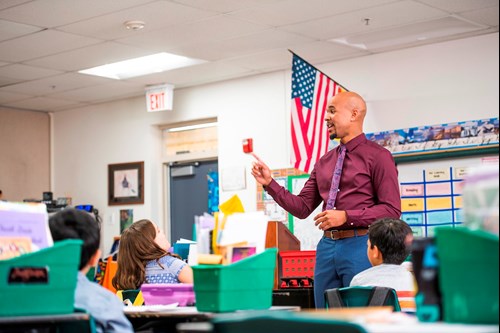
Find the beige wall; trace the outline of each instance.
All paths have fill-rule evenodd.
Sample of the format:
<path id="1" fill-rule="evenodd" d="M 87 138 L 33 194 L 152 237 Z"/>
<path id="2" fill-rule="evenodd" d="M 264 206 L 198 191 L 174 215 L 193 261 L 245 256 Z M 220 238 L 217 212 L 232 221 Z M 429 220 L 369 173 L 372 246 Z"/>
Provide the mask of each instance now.
<path id="1" fill-rule="evenodd" d="M 43 191 L 50 191 L 50 121 L 48 113 L 14 110 L 0 108 L 0 188 L 3 193 L 3 200 L 21 201 L 28 198 L 41 200 Z"/>

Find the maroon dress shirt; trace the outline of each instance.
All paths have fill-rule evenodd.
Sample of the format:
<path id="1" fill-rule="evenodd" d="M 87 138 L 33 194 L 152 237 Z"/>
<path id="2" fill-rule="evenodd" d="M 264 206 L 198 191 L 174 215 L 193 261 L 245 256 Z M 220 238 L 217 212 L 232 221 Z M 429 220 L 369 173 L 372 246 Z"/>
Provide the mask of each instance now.
<path id="1" fill-rule="evenodd" d="M 399 218 L 401 214 L 401 203 L 397 169 L 393 157 L 389 151 L 376 143 L 367 140 L 365 135 L 361 134 L 350 141 L 346 145 L 347 151 L 343 166 L 338 195 L 335 204 L 335 209 L 346 211 L 347 215 L 347 223 L 334 229 L 349 229 L 366 228 L 377 219 L 386 217 L 393 218 Z M 331 185 L 333 172 L 339 153 L 339 147 L 326 153 L 315 165 L 309 179 L 302 190 L 298 195 L 294 195 L 281 186 L 273 179 L 265 189 L 281 207 L 298 218 L 303 219 L 309 216 L 319 204 L 323 202 L 323 211 L 327 202 Z"/>

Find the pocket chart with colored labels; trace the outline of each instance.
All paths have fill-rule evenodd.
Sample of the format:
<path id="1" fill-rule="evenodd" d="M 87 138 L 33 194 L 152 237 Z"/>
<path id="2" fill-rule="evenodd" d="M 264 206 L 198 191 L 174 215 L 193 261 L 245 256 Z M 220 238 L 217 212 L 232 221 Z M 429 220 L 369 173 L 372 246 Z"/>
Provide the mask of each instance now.
<path id="1" fill-rule="evenodd" d="M 455 226 L 463 223 L 462 200 L 463 179 L 466 173 L 466 168 L 460 167 L 450 167 L 425 170 L 422 171 L 422 180 L 417 182 L 401 182 L 401 187 L 402 219 L 408 223 L 412 228 L 415 236 L 433 236 L 435 226 Z"/>

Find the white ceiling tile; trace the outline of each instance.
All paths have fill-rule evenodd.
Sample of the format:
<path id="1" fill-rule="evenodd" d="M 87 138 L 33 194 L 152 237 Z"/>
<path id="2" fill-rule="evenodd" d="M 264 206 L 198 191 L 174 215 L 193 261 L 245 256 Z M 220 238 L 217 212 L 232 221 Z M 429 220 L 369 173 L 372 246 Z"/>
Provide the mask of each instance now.
<path id="1" fill-rule="evenodd" d="M 460 14 L 460 16 L 472 21 L 489 26 L 498 28 L 499 24 L 499 9 L 498 4 L 495 8 L 487 8 L 466 12 Z"/>
<path id="2" fill-rule="evenodd" d="M 289 48 L 314 65 L 381 52 L 490 33 L 498 32 L 498 0 L 279 0 L 0 0 L 0 107 L 8 103 L 26 101 L 16 107 L 51 111 L 142 95 L 147 84 L 171 83 L 178 87 L 185 87 L 291 68 Z M 68 72 L 158 52 L 167 52 L 212 61 L 201 65 L 120 81 Z M 425 31 L 436 29 L 436 21 L 454 19 L 466 21 L 474 28 L 451 32 L 456 26 L 445 26 L 446 35 L 425 40 L 409 41 L 418 29 Z M 339 38 L 364 38 L 366 43 L 376 47 L 367 51 L 351 46 L 332 43 L 327 40 Z M 144 29 L 136 31 L 125 30 L 122 23 L 127 20 L 143 20 L 146 24 Z M 402 38 L 397 45 L 380 46 L 398 38 Z M 334 78 L 336 73 L 326 73 Z"/>
<path id="3" fill-rule="evenodd" d="M 22 93 L 28 93 L 40 96 L 46 94 L 52 94 L 58 92 L 84 87 L 96 85 L 105 84 L 111 80 L 107 79 L 88 75 L 73 73 L 68 73 L 66 74 L 30 81 L 25 82 L 4 87 L 2 89 L 6 91 Z"/>
<path id="4" fill-rule="evenodd" d="M 28 2 L 33 1 L 31 0 L 2 0 L 0 3 L 0 10 L 7 8 L 12 7 Z"/>
<path id="5" fill-rule="evenodd" d="M 0 43 L 0 59 L 8 61 L 18 62 L 45 56 L 65 51 L 82 47 L 100 42 L 99 40 L 89 38 L 52 30 L 43 31 Z"/>
<path id="6" fill-rule="evenodd" d="M 0 74 L 0 87 L 1 87 L 9 86 L 20 82 L 23 80 L 17 79 L 6 77 L 2 77 Z"/>
<path id="7" fill-rule="evenodd" d="M 312 42 L 312 39 L 294 34 L 274 29 L 270 29 L 262 32 L 226 40 L 212 42 L 202 43 L 180 47 L 174 51 L 178 54 L 198 58 L 203 56 L 212 60 L 219 60 L 225 58 L 229 58 L 245 56 L 254 53 L 262 52 L 267 49 L 288 48 L 292 47 L 301 43 L 307 43 Z"/>
<path id="8" fill-rule="evenodd" d="M 369 52 L 341 45 L 333 44 L 329 42 L 316 42 L 308 44 L 302 44 L 297 46 L 292 49 L 292 51 L 307 61 L 313 64 L 318 64 L 326 62 L 329 62 L 333 60 L 337 60 L 362 56 L 370 54 Z"/>
<path id="9" fill-rule="evenodd" d="M 176 87 L 182 87 L 188 84 L 202 84 L 245 75 L 250 75 L 257 72 L 234 65 L 227 65 L 223 63 L 214 63 L 210 64 L 202 64 L 194 66 L 182 68 L 142 78 L 138 78 L 138 80 L 133 80 L 142 82 L 146 85 L 165 83 L 173 84 Z"/>
<path id="10" fill-rule="evenodd" d="M 223 61 L 224 64 L 228 64 L 240 66 L 240 67 L 258 71 L 276 70 L 281 69 L 290 68 L 292 61 L 292 53 L 285 48 L 269 51 L 265 51 L 260 53 L 256 53 L 246 56 L 235 58 L 228 60 Z"/>
<path id="11" fill-rule="evenodd" d="M 222 13 L 229 13 L 234 11 L 265 4 L 275 3 L 279 2 L 283 2 L 286 0 L 240 0 L 236 1 L 232 0 L 174 0 L 175 2 L 183 4 L 192 7 L 216 11 Z"/>
<path id="12" fill-rule="evenodd" d="M 395 0 L 369 0 L 347 1 L 317 0 L 289 0 L 289 1 L 273 3 L 268 5 L 244 10 L 230 14 L 232 15 L 250 20 L 259 22 L 274 26 L 279 26 L 308 21 L 348 12 L 364 8 L 376 6 L 386 3 L 392 2 Z"/>
<path id="13" fill-rule="evenodd" d="M 164 50 L 168 51 L 176 47 L 189 44 L 193 45 L 204 42 L 232 38 L 253 33 L 267 29 L 268 27 L 252 23 L 240 21 L 226 16 L 222 15 L 210 18 L 187 24 L 181 24 L 154 31 L 149 33 L 116 40 L 118 41 L 127 44 L 159 51 Z"/>
<path id="14" fill-rule="evenodd" d="M 340 37 L 349 34 L 373 31 L 381 28 L 406 24 L 413 22 L 440 17 L 447 16 L 447 12 L 431 8 L 425 5 L 408 1 L 398 2 L 347 13 L 324 19 L 283 27 L 284 30 L 291 31 L 308 36 L 324 39 L 330 39 L 336 37 Z M 369 24 L 366 25 L 365 18 L 369 18 Z"/>
<path id="15" fill-rule="evenodd" d="M 419 2 L 424 3 L 435 8 L 441 9 L 452 13 L 456 13 L 489 7 L 498 7 L 500 1 L 496 0 L 418 0 Z"/>
<path id="16" fill-rule="evenodd" d="M 56 109 L 67 108 L 75 107 L 78 103 L 71 101 L 64 100 L 46 97 L 34 97 L 36 98 L 31 98 L 19 101 L 10 102 L 4 104 L 8 107 L 11 107 L 30 110 L 47 111 L 52 111 Z"/>
<path id="17" fill-rule="evenodd" d="M 183 23 L 187 24 L 200 19 L 216 15 L 215 12 L 196 9 L 173 3 L 164 1 L 156 1 L 156 2 L 109 14 L 78 22 L 58 28 L 59 30 L 91 37 L 110 40 L 113 39 L 140 36 L 145 33 L 159 29 L 164 27 Z M 124 25 L 124 21 L 137 20 L 145 22 L 145 27 L 139 31 L 128 30 Z M 162 16 L 157 14 L 162 12 Z"/>
<path id="18" fill-rule="evenodd" d="M 364 49 L 371 50 L 397 46 L 402 46 L 406 44 L 418 42 L 418 40 L 440 38 L 484 29 L 487 27 L 478 25 L 451 16 L 428 21 L 415 23 L 398 27 L 349 36 L 343 38 L 331 40 L 338 43 L 343 43 Z"/>
<path id="19" fill-rule="evenodd" d="M 59 74 L 63 74 L 59 71 L 53 70 L 25 65 L 21 64 L 12 64 L 4 67 L 0 67 L 0 76 L 12 78 L 22 80 L 31 80 L 38 79 L 44 77 L 51 76 Z"/>
<path id="20" fill-rule="evenodd" d="M 29 95 L 16 93 L 5 91 L 4 91 L 0 89 L 0 104 L 6 104 L 6 103 L 18 101 L 32 97 Z"/>
<path id="21" fill-rule="evenodd" d="M 17 23 L 4 20 L 0 20 L 0 41 L 3 41 L 11 39 L 36 32 L 43 29 L 35 26 Z"/>
<path id="22" fill-rule="evenodd" d="M 130 0 L 108 1 L 96 0 L 74 1 L 68 2 L 68 0 L 36 0 L 0 11 L 0 18 L 8 18 L 9 20 L 21 23 L 32 24 L 47 28 L 59 26 L 83 20 L 119 10 L 128 8 L 150 2 L 152 0 Z"/>
<path id="23" fill-rule="evenodd" d="M 100 102 L 140 95 L 144 93 L 144 91 L 139 91 L 135 85 L 131 85 L 127 83 L 119 81 L 114 82 L 109 82 L 104 84 L 91 86 L 53 94 L 49 96 L 83 102 Z"/>
<path id="24" fill-rule="evenodd" d="M 74 50 L 53 55 L 25 62 L 26 64 L 69 71 L 76 71 L 86 69 L 97 66 L 152 54 L 153 52 L 146 50 L 137 48 L 130 46 L 112 42 L 103 43 L 92 45 Z"/>

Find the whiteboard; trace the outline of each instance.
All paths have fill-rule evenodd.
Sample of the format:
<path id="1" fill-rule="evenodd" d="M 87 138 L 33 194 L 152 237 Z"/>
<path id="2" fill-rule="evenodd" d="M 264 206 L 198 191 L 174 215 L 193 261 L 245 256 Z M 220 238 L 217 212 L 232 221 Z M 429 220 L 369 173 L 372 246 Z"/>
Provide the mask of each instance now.
<path id="1" fill-rule="evenodd" d="M 315 226 L 313 218 L 322 211 L 322 205 L 321 204 L 305 219 L 299 219 L 290 214 L 289 215 L 289 222 L 290 226 L 293 226 L 293 234 L 300 240 L 301 250 L 316 250 L 317 244 L 323 235 L 323 232 Z M 305 183 L 309 179 L 309 175 L 302 175 L 300 176 L 289 176 L 288 189 L 291 193 L 296 195 L 299 194 Z"/>

